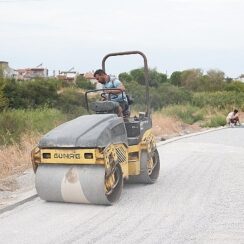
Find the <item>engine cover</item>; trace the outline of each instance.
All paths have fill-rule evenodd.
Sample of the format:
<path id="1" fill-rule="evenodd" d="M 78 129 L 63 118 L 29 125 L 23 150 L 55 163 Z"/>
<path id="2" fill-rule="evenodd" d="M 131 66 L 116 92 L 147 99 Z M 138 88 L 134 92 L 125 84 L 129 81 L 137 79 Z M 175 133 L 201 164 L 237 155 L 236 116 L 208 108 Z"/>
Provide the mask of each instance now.
<path id="1" fill-rule="evenodd" d="M 128 146 L 127 135 L 123 119 L 113 114 L 94 114 L 92 115 L 87 115 L 81 116 L 75 119 L 60 125 L 43 136 L 38 145 L 41 148 L 57 148 L 61 147 L 70 148 L 80 148 L 84 147 L 88 148 L 101 147 L 105 147 L 110 144 L 124 143 Z"/>

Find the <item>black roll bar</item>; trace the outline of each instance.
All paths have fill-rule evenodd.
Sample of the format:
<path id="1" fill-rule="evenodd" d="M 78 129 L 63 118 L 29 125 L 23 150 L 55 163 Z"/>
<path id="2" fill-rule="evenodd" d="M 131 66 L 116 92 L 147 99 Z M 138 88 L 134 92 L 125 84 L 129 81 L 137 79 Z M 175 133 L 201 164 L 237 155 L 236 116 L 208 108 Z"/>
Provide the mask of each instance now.
<path id="1" fill-rule="evenodd" d="M 144 61 L 144 73 L 146 88 L 146 115 L 149 116 L 150 116 L 150 108 L 149 91 L 149 75 L 147 59 L 145 55 L 145 54 L 140 51 L 128 51 L 124 52 L 120 52 L 110 53 L 105 56 L 104 57 L 102 61 L 102 68 L 105 72 L 105 63 L 108 58 L 112 56 L 118 56 L 129 55 L 138 54 L 142 56 Z"/>

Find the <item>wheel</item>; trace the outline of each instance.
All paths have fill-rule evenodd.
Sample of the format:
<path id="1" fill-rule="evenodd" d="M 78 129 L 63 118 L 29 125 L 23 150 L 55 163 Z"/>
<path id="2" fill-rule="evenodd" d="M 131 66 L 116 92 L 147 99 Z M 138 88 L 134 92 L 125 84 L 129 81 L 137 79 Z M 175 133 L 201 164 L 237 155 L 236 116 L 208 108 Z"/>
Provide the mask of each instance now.
<path id="1" fill-rule="evenodd" d="M 153 153 L 150 155 L 146 150 L 142 150 L 141 152 L 140 159 L 140 174 L 135 176 L 130 176 L 128 182 L 129 183 L 136 183 L 153 184 L 157 179 L 159 175 L 160 167 L 160 162 L 159 155 L 157 149 L 155 149 Z"/>
<path id="2" fill-rule="evenodd" d="M 120 197 L 123 187 L 123 176 L 121 168 L 122 167 L 118 164 L 117 164 L 113 172 L 109 175 L 107 176 L 105 173 L 105 193 L 107 198 L 110 203 L 112 203 L 118 200 Z"/>

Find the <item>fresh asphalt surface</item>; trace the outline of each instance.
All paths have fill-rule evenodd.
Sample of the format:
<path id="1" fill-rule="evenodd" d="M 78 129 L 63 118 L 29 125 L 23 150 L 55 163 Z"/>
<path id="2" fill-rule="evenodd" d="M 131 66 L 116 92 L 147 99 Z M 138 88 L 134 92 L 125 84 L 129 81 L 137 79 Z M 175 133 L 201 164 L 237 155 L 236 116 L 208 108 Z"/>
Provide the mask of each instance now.
<path id="1" fill-rule="evenodd" d="M 161 166 L 160 178 L 156 184 L 150 185 L 126 185 L 119 202 L 112 206 L 81 205 L 77 204 L 53 203 L 46 202 L 37 198 L 14 209 L 0 215 L 0 243 L 7 243 L 146 243 L 244 243 L 244 128 L 229 128 L 176 141 L 159 147 Z"/>

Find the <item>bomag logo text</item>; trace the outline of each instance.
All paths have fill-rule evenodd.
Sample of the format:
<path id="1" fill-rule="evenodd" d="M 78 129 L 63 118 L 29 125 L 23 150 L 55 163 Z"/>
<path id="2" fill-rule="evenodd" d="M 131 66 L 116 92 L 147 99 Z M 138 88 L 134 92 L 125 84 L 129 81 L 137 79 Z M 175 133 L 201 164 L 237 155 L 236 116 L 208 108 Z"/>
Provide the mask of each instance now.
<path id="1" fill-rule="evenodd" d="M 55 159 L 80 159 L 80 154 L 74 153 L 55 153 L 54 156 Z"/>

